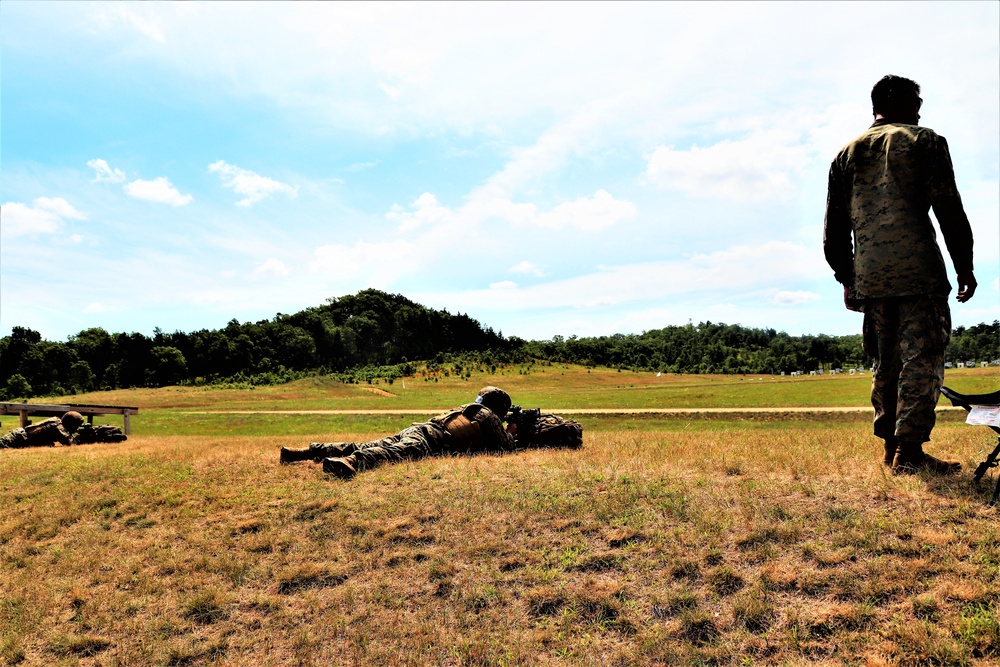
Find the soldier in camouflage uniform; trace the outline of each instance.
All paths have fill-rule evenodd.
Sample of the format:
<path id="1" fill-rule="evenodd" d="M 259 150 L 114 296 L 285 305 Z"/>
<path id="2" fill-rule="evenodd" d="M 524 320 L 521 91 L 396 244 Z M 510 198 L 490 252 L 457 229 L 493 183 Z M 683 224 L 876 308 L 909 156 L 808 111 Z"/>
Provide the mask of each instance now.
<path id="1" fill-rule="evenodd" d="M 928 212 L 932 207 L 957 274 L 959 303 L 971 299 L 977 286 L 973 271 L 973 236 L 956 184 L 946 139 L 927 128 L 919 127 L 920 87 L 914 81 L 889 74 L 872 89 L 874 125 L 840 151 L 830 169 L 824 236 L 825 257 L 843 287 L 846 308 L 864 313 L 863 338 L 865 352 L 874 359 L 871 401 L 875 410 L 874 433 L 885 441 L 885 462 L 897 474 L 926 469 L 940 473 L 956 472 L 961 464 L 942 461 L 922 452 L 935 423 L 935 408 L 943 380 L 944 354 L 952 329 L 947 299 L 952 287 Z"/>
<path id="2" fill-rule="evenodd" d="M 323 471 L 343 479 L 350 479 L 358 472 L 374 468 L 386 462 L 395 462 L 451 453 L 514 451 L 516 427 L 509 427 L 505 430 L 502 421 L 511 405 L 511 400 L 507 392 L 489 385 L 480 391 L 475 402 L 438 416 L 425 423 L 416 423 L 395 435 L 365 443 L 313 443 L 306 449 L 281 448 L 280 459 L 282 464 L 308 460 L 323 462 Z"/>
<path id="3" fill-rule="evenodd" d="M 0 449 L 7 448 L 19 448 L 53 446 L 57 443 L 64 445 L 70 445 L 72 436 L 84 421 L 83 417 L 77 412 L 71 411 L 66 413 L 61 417 L 52 417 L 41 422 L 11 431 L 0 438 Z"/>

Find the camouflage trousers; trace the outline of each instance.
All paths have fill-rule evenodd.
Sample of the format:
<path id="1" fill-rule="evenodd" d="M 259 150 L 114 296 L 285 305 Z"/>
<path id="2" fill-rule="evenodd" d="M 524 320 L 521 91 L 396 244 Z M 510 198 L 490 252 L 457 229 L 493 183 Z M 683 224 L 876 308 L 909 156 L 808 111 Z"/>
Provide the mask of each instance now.
<path id="1" fill-rule="evenodd" d="M 928 441 L 936 419 L 935 411 L 944 377 L 944 353 L 951 334 L 951 316 L 946 297 L 908 296 L 865 300 L 864 308 L 863 341 L 864 352 L 874 358 L 871 399 L 875 411 L 873 432 L 879 438 L 922 443 Z"/>
<path id="2" fill-rule="evenodd" d="M 313 454 L 313 459 L 318 461 L 328 457 L 345 457 L 353 455 L 356 461 L 355 468 L 358 472 L 374 468 L 384 463 L 418 459 L 428 456 L 437 455 L 448 451 L 449 434 L 441 427 L 433 423 L 421 423 L 411 425 L 397 434 L 373 441 L 362 443 L 343 442 L 337 443 L 312 443 L 309 448 Z"/>
<path id="3" fill-rule="evenodd" d="M 7 448 L 23 448 L 29 446 L 28 438 L 24 428 L 17 428 L 0 437 L 0 449 Z"/>

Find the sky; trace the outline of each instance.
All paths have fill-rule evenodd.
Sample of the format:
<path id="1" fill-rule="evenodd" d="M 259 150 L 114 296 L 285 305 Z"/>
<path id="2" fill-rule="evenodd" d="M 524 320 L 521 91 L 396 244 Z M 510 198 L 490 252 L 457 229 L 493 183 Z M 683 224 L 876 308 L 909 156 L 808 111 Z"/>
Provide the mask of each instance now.
<path id="1" fill-rule="evenodd" d="M 922 86 L 921 123 L 948 138 L 959 188 L 975 233 L 978 294 L 966 305 L 952 301 L 953 325 L 967 326 L 1000 318 L 1000 3 L 572 3 L 46 3 L 5 0 L 0 5 L 0 336 L 24 326 L 55 342 L 94 326 L 113 332 L 194 331 L 289 314 L 369 287 L 395 293 L 432 308 L 465 313 L 505 335 L 533 339 L 630 333 L 707 321 L 777 329 L 793 335 L 858 333 L 862 316 L 846 311 L 821 246 L 827 171 L 837 151 L 871 124 L 870 87 L 888 72 L 912 78 Z"/>

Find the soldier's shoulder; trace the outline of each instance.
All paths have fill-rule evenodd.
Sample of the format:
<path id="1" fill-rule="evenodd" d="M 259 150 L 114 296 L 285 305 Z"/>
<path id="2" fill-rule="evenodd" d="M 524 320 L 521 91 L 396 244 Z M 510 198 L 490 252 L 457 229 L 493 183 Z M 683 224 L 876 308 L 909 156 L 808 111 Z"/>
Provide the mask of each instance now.
<path id="1" fill-rule="evenodd" d="M 881 126 L 885 134 L 904 135 L 909 137 L 915 142 L 933 142 L 944 138 L 931 128 L 916 125 L 897 123 L 890 123 Z"/>
<path id="2" fill-rule="evenodd" d="M 873 125 L 844 144 L 837 154 L 833 162 L 836 164 L 850 158 L 858 146 L 870 142 L 872 135 L 878 132 L 882 126 L 877 125 Z"/>

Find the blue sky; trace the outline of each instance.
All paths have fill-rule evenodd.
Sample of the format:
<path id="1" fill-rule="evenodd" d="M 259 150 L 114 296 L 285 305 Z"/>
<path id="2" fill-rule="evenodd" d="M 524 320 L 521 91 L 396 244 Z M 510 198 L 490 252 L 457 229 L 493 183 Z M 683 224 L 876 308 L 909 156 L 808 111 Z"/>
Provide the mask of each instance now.
<path id="1" fill-rule="evenodd" d="M 92 326 L 114 331 L 194 330 L 289 313 L 370 287 L 404 295 L 427 306 L 468 313 L 490 327 L 529 339 L 627 333 L 707 320 L 805 333 L 858 333 L 861 317 L 847 311 L 820 249 L 827 169 L 839 148 L 870 125 L 870 87 L 886 72 L 907 76 L 922 84 L 922 123 L 947 137 L 976 240 L 977 296 L 967 304 L 952 303 L 955 325 L 993 321 L 1000 310 L 1000 3 L 536 3 L 353 4 L 339 3 L 45 3 L 5 0 L 0 9 L 0 336 L 25 325 L 56 341 Z"/>

